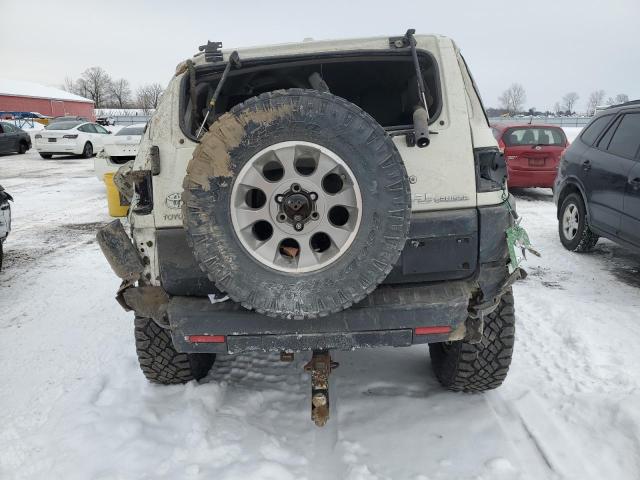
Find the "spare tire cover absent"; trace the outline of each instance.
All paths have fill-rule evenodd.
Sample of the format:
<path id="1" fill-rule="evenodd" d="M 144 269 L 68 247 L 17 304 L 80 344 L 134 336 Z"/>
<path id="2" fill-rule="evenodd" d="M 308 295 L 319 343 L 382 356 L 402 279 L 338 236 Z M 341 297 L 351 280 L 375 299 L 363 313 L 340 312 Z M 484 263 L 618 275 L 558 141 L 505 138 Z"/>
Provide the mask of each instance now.
<path id="1" fill-rule="evenodd" d="M 359 301 L 375 289 L 396 263 L 407 238 L 410 218 L 410 190 L 406 171 L 394 143 L 379 124 L 359 107 L 333 95 L 312 90 L 292 89 L 265 93 L 237 105 L 213 123 L 195 150 L 183 184 L 183 217 L 188 239 L 198 263 L 220 290 L 227 292 L 231 299 L 262 314 L 293 319 L 313 318 L 340 311 Z"/>

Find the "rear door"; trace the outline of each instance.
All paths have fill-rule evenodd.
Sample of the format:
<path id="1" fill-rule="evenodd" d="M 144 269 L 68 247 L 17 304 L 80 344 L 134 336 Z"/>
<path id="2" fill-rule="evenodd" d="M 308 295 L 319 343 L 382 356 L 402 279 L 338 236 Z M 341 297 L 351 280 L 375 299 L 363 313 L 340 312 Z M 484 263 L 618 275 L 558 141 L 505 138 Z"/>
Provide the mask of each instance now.
<path id="1" fill-rule="evenodd" d="M 626 154 L 632 158 L 630 162 L 631 167 L 627 174 L 624 199 L 623 204 L 623 212 L 621 222 L 621 237 L 626 240 L 640 247 L 640 112 L 627 113 L 623 118 L 614 139 L 620 135 L 619 142 L 624 142 Z M 613 145 L 613 139 L 610 146 L 610 149 Z M 635 154 L 630 153 L 635 149 Z M 623 134 L 627 137 L 622 138 Z"/>
<path id="2" fill-rule="evenodd" d="M 510 169 L 528 171 L 556 171 L 561 154 L 567 145 L 566 136 L 561 128 L 551 127 L 517 127 L 506 129 L 502 139 L 505 145 L 505 158 Z"/>
<path id="3" fill-rule="evenodd" d="M 595 227 L 615 235 L 619 235 L 627 180 L 627 176 L 632 166 L 633 155 L 629 158 L 626 136 L 628 132 L 629 123 L 628 119 L 622 125 L 623 116 L 618 116 L 595 142 L 592 147 L 586 150 L 582 160 L 583 173 L 591 224 Z"/>
<path id="4" fill-rule="evenodd" d="M 102 126 L 98 124 L 92 124 L 96 132 L 95 136 L 96 146 L 101 147 L 98 149 L 102 149 L 104 146 L 105 140 L 109 134 L 109 131 L 107 130 Z"/>

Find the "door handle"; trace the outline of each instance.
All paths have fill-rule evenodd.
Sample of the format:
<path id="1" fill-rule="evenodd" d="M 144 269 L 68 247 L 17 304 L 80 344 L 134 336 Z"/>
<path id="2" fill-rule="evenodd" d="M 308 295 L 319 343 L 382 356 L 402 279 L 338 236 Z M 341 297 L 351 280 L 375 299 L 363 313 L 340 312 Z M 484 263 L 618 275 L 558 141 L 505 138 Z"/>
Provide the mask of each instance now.
<path id="1" fill-rule="evenodd" d="M 640 189 L 640 177 L 635 177 L 637 178 L 630 179 L 629 178 L 628 183 L 632 186 L 634 190 L 636 190 Z"/>
<path id="2" fill-rule="evenodd" d="M 585 160 L 584 162 L 583 160 L 582 166 L 583 170 L 587 171 L 591 169 L 591 161 L 589 160 Z"/>

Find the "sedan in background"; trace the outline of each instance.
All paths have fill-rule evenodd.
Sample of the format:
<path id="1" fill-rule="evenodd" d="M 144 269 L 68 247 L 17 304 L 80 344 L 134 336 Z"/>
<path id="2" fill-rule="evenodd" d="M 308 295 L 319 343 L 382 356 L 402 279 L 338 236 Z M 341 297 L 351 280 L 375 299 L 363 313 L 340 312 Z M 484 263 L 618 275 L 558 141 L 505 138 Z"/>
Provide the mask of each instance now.
<path id="1" fill-rule="evenodd" d="M 509 187 L 535 187 L 552 188 L 557 172 L 561 154 L 569 144 L 562 128 L 548 125 L 493 125 L 492 129 L 500 148 L 503 152 L 507 166 L 508 180 Z"/>
<path id="2" fill-rule="evenodd" d="M 134 124 L 122 128 L 104 143 L 104 149 L 94 160 L 94 171 L 98 179 L 102 181 L 105 173 L 112 173 L 118 170 L 119 167 L 129 161 L 134 159 L 138 151 L 138 147 L 145 129 L 146 124 Z"/>
<path id="3" fill-rule="evenodd" d="M 91 158 L 95 152 L 100 152 L 103 148 L 105 140 L 111 132 L 99 125 L 92 123 L 80 121 L 68 121 L 50 124 L 43 130 L 39 133 L 35 135 L 35 146 L 42 158 L 49 159 L 54 155 L 81 155 L 85 158 Z"/>
<path id="4" fill-rule="evenodd" d="M 14 125 L 7 122 L 0 122 L 0 153 L 12 153 L 16 152 L 20 154 L 23 154 L 32 147 L 31 139 L 28 133 Z"/>

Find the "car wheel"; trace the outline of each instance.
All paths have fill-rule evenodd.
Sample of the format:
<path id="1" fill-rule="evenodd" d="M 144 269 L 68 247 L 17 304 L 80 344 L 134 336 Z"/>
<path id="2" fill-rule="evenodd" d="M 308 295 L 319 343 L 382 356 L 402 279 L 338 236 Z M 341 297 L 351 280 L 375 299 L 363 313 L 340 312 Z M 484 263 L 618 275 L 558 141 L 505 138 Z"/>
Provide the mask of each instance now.
<path id="1" fill-rule="evenodd" d="M 213 123 L 194 152 L 184 183 L 183 202 L 185 228 L 196 258 L 209 277 L 238 304 L 269 316 L 294 319 L 316 318 L 340 311 L 363 299 L 381 283 L 396 263 L 407 238 L 410 218 L 410 194 L 408 177 L 401 158 L 392 140 L 375 120 L 355 105 L 331 94 L 308 90 L 292 89 L 261 94 L 236 106 Z"/>
<path id="2" fill-rule="evenodd" d="M 28 146 L 26 142 L 20 142 L 18 149 L 18 154 L 24 154 L 28 150 Z"/>
<path id="3" fill-rule="evenodd" d="M 40 153 L 40 156 L 44 159 L 50 159 L 52 158 L 52 154 Z"/>
<path id="4" fill-rule="evenodd" d="M 151 318 L 135 317 L 135 334 L 136 350 L 140 368 L 147 379 L 152 382 L 165 385 L 186 383 L 192 380 L 199 380 L 207 375 L 215 360 L 215 354 L 199 353 L 190 354 L 177 352 L 172 342 L 170 331 L 159 326 Z"/>
<path id="5" fill-rule="evenodd" d="M 512 358 L 515 336 L 515 324 L 514 301 L 512 292 L 510 288 L 502 297 L 498 306 L 493 312 L 485 316 L 482 337 L 479 343 L 471 343 L 464 341 L 443 342 L 429 344 L 429 349 L 433 371 L 441 384 L 449 390 L 476 393 L 496 388 L 502 384 L 507 375 Z"/>
<path id="6" fill-rule="evenodd" d="M 93 155 L 93 148 L 91 143 L 89 142 L 87 142 L 84 147 L 82 155 L 83 158 L 91 158 Z"/>
<path id="7" fill-rule="evenodd" d="M 579 252 L 587 252 L 593 249 L 597 242 L 599 237 L 591 231 L 587 223 L 585 204 L 581 196 L 576 193 L 572 193 L 565 198 L 560 208 L 559 223 L 558 222 L 560 240 L 564 247 L 570 251 Z"/>

